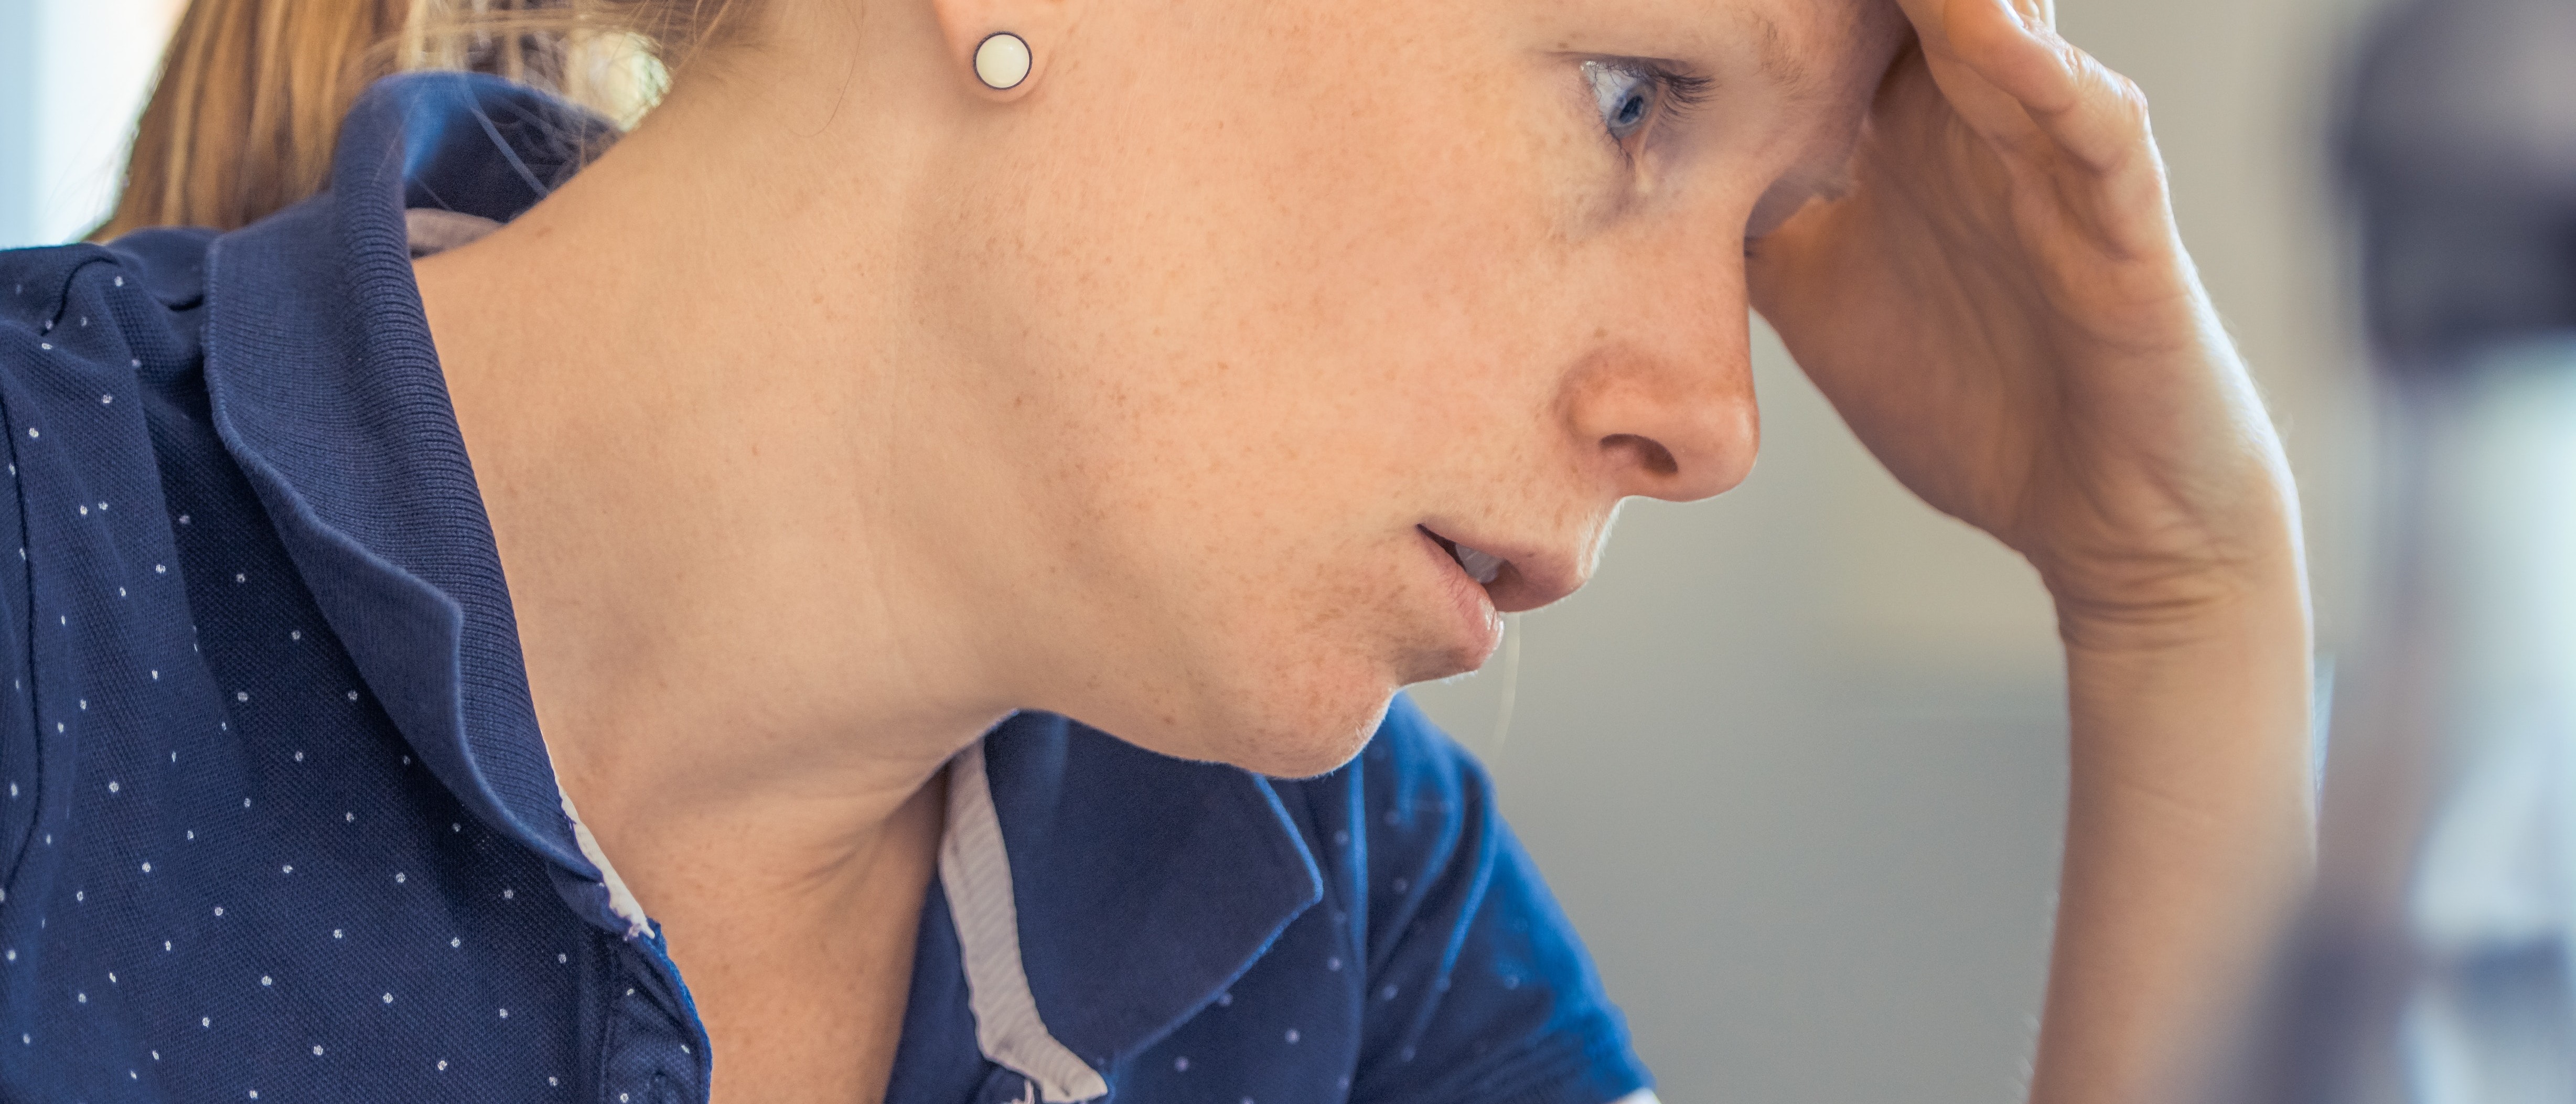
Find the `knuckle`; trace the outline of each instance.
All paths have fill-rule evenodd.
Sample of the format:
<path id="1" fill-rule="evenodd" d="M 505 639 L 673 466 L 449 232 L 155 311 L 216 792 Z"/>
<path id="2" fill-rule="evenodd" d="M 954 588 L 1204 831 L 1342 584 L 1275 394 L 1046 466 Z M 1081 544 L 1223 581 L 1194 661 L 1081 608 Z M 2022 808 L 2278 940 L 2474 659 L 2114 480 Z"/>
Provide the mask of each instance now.
<path id="1" fill-rule="evenodd" d="M 2095 60 L 2087 58 L 2088 67 L 2101 94 L 2118 116 L 2142 128 L 2149 118 L 2149 102 L 2144 90 L 2132 79 L 2101 64 Z"/>
<path id="2" fill-rule="evenodd" d="M 2112 91 L 2124 112 L 2134 121 L 2143 126 L 2149 118 L 2150 106 L 2148 98 L 2143 89 L 2128 77 L 2115 72 L 2110 74 Z"/>

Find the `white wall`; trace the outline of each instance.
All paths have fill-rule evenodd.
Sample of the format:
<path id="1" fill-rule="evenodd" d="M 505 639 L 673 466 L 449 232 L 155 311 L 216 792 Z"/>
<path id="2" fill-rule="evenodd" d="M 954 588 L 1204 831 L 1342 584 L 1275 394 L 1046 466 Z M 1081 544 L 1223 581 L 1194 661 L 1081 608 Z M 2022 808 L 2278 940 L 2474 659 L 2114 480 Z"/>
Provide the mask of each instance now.
<path id="1" fill-rule="evenodd" d="M 175 0 L 0 0 L 0 248 L 60 242 L 78 237 L 103 218 L 114 195 L 123 156 L 178 6 Z"/>
<path id="2" fill-rule="evenodd" d="M 37 90 L 35 0 L 0 0 L 0 248 L 30 240 L 29 214 L 38 174 L 37 160 L 32 154 L 35 145 L 33 104 Z"/>

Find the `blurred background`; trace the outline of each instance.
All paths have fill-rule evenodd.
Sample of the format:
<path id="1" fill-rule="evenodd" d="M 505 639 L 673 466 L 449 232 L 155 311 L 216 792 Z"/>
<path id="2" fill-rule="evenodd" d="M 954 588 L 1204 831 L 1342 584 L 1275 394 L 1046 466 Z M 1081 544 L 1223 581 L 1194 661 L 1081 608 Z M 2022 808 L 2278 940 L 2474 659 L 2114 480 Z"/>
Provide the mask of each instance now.
<path id="1" fill-rule="evenodd" d="M 1748 484 L 1711 504 L 1631 503 L 1596 584 L 1567 603 L 1520 620 L 1517 660 L 1415 695 L 1495 770 L 1509 814 L 1591 945 L 1670 1101 L 1967 1104 L 2017 1099 L 2034 1039 L 2064 803 L 2062 670 L 2050 610 L 2034 575 L 1999 545 L 1913 501 L 1857 444 L 1765 332 L 1755 343 L 1766 424 L 1764 457 Z M 2280 421 L 2304 492 L 2323 650 L 2331 656 L 2353 628 L 2369 450 L 2364 361 L 2352 321 L 2325 138 L 2339 62 L 2374 0 L 2165 0 L 2152 4 L 2068 0 L 2059 15 L 2067 33 L 2149 92 L 2184 234 Z M 171 0 L 0 0 L 0 248 L 76 238 L 105 214 L 129 130 L 178 4 Z"/>
<path id="2" fill-rule="evenodd" d="M 0 248 L 56 243 L 81 236 L 105 217 L 121 170 L 123 154 L 182 0 L 0 0 Z"/>

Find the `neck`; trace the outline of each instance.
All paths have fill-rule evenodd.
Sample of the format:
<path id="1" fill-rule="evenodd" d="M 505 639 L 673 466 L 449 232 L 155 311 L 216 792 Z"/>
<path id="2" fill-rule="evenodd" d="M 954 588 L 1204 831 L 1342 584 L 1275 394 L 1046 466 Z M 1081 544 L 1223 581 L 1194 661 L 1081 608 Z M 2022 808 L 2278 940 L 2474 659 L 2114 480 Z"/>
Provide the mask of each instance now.
<path id="1" fill-rule="evenodd" d="M 990 504 L 1007 500 L 971 412 L 936 366 L 944 354 L 906 320 L 909 295 L 890 274 L 915 270 L 896 225 L 907 184 L 883 171 L 902 158 L 852 156 L 848 144 L 891 141 L 853 120 L 795 134 L 757 134 L 763 119 L 793 131 L 796 111 L 757 112 L 740 122 L 677 100 L 559 192 L 487 239 L 416 265 L 427 314 L 507 574 L 538 715 L 564 787 L 650 909 L 711 863 L 785 888 L 864 869 L 889 823 L 949 758 L 1012 708 L 1009 618 L 979 618 L 978 582 L 1002 571 Z M 885 198 L 880 205 L 814 201 L 819 181 Z"/>

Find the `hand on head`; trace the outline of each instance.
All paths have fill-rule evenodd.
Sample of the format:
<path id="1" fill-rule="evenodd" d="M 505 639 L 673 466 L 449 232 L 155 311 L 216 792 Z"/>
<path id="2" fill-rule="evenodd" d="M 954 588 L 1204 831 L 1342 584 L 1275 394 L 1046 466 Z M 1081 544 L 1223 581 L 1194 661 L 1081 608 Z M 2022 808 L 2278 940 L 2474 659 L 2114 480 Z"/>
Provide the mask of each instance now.
<path id="1" fill-rule="evenodd" d="M 2142 92 L 2055 33 L 2046 2 L 1903 0 L 1918 43 L 1898 59 L 1879 90 L 1846 198 L 1811 206 L 1764 242 L 1750 275 L 1754 303 L 1879 459 L 1930 504 L 1989 531 L 2034 561 L 2074 623 L 2154 620 L 2224 598 L 2296 564 L 2296 503 L 2278 440 L 2177 235 Z"/>

